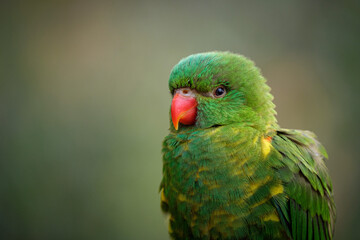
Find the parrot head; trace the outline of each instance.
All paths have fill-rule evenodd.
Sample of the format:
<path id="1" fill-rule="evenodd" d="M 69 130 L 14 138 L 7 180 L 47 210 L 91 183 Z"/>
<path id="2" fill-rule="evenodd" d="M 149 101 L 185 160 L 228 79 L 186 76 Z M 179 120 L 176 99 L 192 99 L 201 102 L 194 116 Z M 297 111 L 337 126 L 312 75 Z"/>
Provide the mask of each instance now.
<path id="1" fill-rule="evenodd" d="M 271 126 L 276 125 L 274 105 L 272 102 L 273 96 L 269 93 L 270 89 L 266 84 L 266 80 L 262 76 L 258 68 L 256 68 L 253 62 L 243 56 L 227 52 L 210 52 L 191 55 L 181 60 L 171 71 L 169 82 L 169 88 L 173 97 L 171 107 L 172 130 L 179 130 L 193 128 L 207 128 L 221 126 L 236 123 L 254 127 L 264 131 Z"/>

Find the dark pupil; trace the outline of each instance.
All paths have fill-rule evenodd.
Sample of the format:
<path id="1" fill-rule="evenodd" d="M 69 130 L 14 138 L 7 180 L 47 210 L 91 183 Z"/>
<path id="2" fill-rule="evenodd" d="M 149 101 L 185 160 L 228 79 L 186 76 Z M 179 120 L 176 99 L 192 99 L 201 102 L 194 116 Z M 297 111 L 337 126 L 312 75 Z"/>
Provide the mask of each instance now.
<path id="1" fill-rule="evenodd" d="M 215 94 L 218 96 L 222 95 L 222 93 L 223 95 L 225 91 L 224 88 L 220 87 L 216 89 Z"/>

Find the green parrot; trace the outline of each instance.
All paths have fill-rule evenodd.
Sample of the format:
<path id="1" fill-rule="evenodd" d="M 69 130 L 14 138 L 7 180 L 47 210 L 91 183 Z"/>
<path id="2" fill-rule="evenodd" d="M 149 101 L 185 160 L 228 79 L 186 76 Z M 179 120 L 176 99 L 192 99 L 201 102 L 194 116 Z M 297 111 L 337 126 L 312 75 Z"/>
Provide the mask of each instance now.
<path id="1" fill-rule="evenodd" d="M 335 212 L 331 180 L 324 162 L 327 157 L 327 153 L 314 134 L 308 131 L 283 129 L 279 127 L 276 120 L 273 99 L 266 81 L 252 61 L 243 56 L 227 52 L 208 52 L 189 56 L 181 60 L 172 70 L 169 80 L 169 88 L 173 97 L 170 112 L 170 132 L 163 142 L 163 176 L 160 186 L 162 210 L 169 215 L 169 234 L 174 239 L 332 239 L 334 230 Z"/>

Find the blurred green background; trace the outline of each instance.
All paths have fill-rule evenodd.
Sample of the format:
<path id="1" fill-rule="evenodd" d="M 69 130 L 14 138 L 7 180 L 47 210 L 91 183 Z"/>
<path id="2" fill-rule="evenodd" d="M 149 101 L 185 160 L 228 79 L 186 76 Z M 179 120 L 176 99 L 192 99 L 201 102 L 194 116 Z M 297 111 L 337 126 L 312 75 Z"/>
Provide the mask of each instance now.
<path id="1" fill-rule="evenodd" d="M 149 1 L 145 2 L 97 1 L 17 1 L 1 2 L 0 14 L 0 239 L 168 239 L 166 218 L 160 212 L 158 188 L 162 173 L 161 142 L 168 131 L 168 113 L 171 100 L 167 85 L 170 70 L 181 58 L 193 53 L 214 50 L 228 50 L 246 55 L 255 61 L 267 79 L 275 98 L 279 122 L 282 127 L 313 130 L 329 151 L 330 158 L 327 163 L 333 179 L 337 209 L 336 239 L 360 239 L 359 170 L 359 124 L 360 6 L 359 1 Z"/>

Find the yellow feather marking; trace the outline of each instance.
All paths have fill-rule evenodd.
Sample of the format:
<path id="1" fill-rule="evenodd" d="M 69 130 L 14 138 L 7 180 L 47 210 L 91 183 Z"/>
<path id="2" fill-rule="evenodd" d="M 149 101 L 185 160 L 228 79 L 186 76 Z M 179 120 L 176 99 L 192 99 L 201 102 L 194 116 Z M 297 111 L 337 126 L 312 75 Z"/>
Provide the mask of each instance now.
<path id="1" fill-rule="evenodd" d="M 244 138 L 239 138 L 239 139 L 231 143 L 230 142 L 231 146 L 235 147 L 240 145 L 246 142 L 246 139 Z"/>
<path id="2" fill-rule="evenodd" d="M 209 169 L 206 167 L 200 167 L 196 173 L 196 179 L 197 181 L 200 177 L 199 173 L 204 171 L 208 171 Z"/>
<path id="3" fill-rule="evenodd" d="M 236 216 L 232 214 L 227 213 L 223 215 L 216 215 L 213 213 L 210 219 L 210 221 L 208 227 L 210 229 L 216 228 L 220 226 L 222 225 L 220 224 L 224 221 L 224 217 L 226 217 L 226 222 L 231 223 L 237 220 L 237 216 Z"/>
<path id="4" fill-rule="evenodd" d="M 169 222 L 168 227 L 168 231 L 170 234 L 174 232 L 173 231 L 171 227 L 171 222 Z"/>
<path id="5" fill-rule="evenodd" d="M 257 190 L 262 184 L 261 182 L 255 182 L 257 183 L 252 182 L 251 184 L 250 182 L 249 188 L 249 192 L 253 192 Z"/>
<path id="6" fill-rule="evenodd" d="M 186 201 L 187 201 L 187 200 L 186 196 L 180 193 L 178 196 L 178 200 L 183 202 Z"/>
<path id="7" fill-rule="evenodd" d="M 262 147 L 262 151 L 264 158 L 266 158 L 270 152 L 271 148 L 271 142 L 263 137 L 262 137 L 261 141 Z"/>
<path id="8" fill-rule="evenodd" d="M 254 194 L 257 189 L 265 184 L 272 179 L 271 178 L 270 176 L 266 176 L 265 178 L 257 182 L 251 182 L 248 187 L 248 192 L 245 198 L 249 198 L 250 197 Z"/>
<path id="9" fill-rule="evenodd" d="M 161 201 L 167 203 L 168 203 L 168 201 L 165 196 L 164 191 L 164 189 L 162 189 L 161 192 Z"/>
<path id="10" fill-rule="evenodd" d="M 197 218 L 198 220 L 198 215 L 196 214 L 192 214 L 191 221 L 191 225 L 194 226 L 196 222 Z M 198 212 L 199 208 L 200 205 L 195 205 L 193 209 L 192 209 L 194 213 L 197 212 Z"/>
<path id="11" fill-rule="evenodd" d="M 208 188 L 210 190 L 217 188 L 218 188 L 222 187 L 217 183 L 214 181 L 209 181 L 205 179 L 202 180 L 203 182 Z"/>
<path id="12" fill-rule="evenodd" d="M 199 172 L 210 170 L 206 167 L 200 167 L 198 170 L 198 172 Z"/>
<path id="13" fill-rule="evenodd" d="M 257 142 L 259 137 L 257 136 L 256 136 L 253 141 L 254 146 Z"/>
<path id="14" fill-rule="evenodd" d="M 220 185 L 216 184 L 213 184 L 207 187 L 209 187 L 209 190 L 211 190 L 216 188 L 220 188 Z"/>
<path id="15" fill-rule="evenodd" d="M 229 164 L 236 164 L 235 168 L 236 167 L 237 168 L 235 172 L 234 171 L 234 175 L 238 175 L 243 173 L 242 169 L 238 169 L 241 168 L 249 159 L 248 157 L 240 159 L 237 157 L 233 156 L 229 161 L 226 162 Z"/>
<path id="16" fill-rule="evenodd" d="M 272 197 L 278 194 L 283 193 L 284 189 L 282 185 L 278 185 L 273 187 L 270 189 L 270 196 L 256 203 L 251 207 L 254 208 L 265 203 L 267 201 Z"/>
<path id="17" fill-rule="evenodd" d="M 272 213 L 268 215 L 267 215 L 264 217 L 263 218 L 264 221 L 274 221 L 279 222 L 279 218 L 277 214 L 276 213 Z"/>
<path id="18" fill-rule="evenodd" d="M 282 185 L 280 185 L 280 184 L 276 186 L 271 188 L 270 191 L 272 196 L 274 196 L 278 194 L 283 193 L 284 189 Z"/>
<path id="19" fill-rule="evenodd" d="M 199 172 L 197 172 L 196 175 L 196 179 L 197 181 L 200 177 Z"/>
<path id="20" fill-rule="evenodd" d="M 171 226 L 171 222 L 174 222 L 174 217 L 170 214 L 168 217 L 168 231 L 170 234 L 173 233 L 172 227 Z"/>
<path id="21" fill-rule="evenodd" d="M 206 135 L 208 137 L 210 137 L 217 133 L 219 130 L 220 129 L 214 128 L 212 130 L 207 132 Z"/>
<path id="22" fill-rule="evenodd" d="M 254 204 L 251 208 L 254 208 L 259 206 L 263 204 L 269 200 L 269 198 L 266 198 Z"/>
<path id="23" fill-rule="evenodd" d="M 246 176 L 249 177 L 253 176 L 256 170 L 257 170 L 256 166 L 252 165 L 248 166 L 247 165 L 245 172 Z"/>
<path id="24" fill-rule="evenodd" d="M 228 212 L 222 209 L 217 210 L 213 211 L 212 215 L 213 213 L 213 216 L 227 215 L 228 213 Z"/>
<path id="25" fill-rule="evenodd" d="M 235 166 L 234 170 L 233 171 L 233 175 L 238 176 L 244 176 L 249 177 L 253 175 L 256 169 L 255 167 L 251 165 L 252 166 L 244 166 L 249 159 L 250 158 L 245 158 L 241 160 L 240 160 L 239 164 Z"/>

